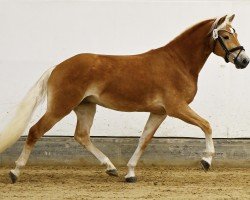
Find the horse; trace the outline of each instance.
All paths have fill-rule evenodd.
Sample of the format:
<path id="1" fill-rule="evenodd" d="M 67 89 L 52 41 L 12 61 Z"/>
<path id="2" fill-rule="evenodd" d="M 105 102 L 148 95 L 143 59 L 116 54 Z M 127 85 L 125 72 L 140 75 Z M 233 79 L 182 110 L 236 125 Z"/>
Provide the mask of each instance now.
<path id="1" fill-rule="evenodd" d="M 208 121 L 198 115 L 189 105 L 193 100 L 197 91 L 197 83 L 199 74 L 206 61 L 211 53 L 224 58 L 226 62 L 232 62 L 238 70 L 245 68 L 250 60 L 237 38 L 237 34 L 231 23 L 236 15 L 226 15 L 221 17 L 204 20 L 194 25 L 186 30 L 164 46 L 141 54 L 133 55 L 105 55 L 86 53 L 78 54 L 47 70 L 29 91 L 18 107 L 14 117 L 0 134 L 0 153 L 15 143 L 28 125 L 33 113 L 40 103 L 47 97 L 47 107 L 46 111 L 36 124 L 31 127 L 21 154 L 15 163 L 16 167 L 9 172 L 12 183 L 16 182 L 20 176 L 21 170 L 26 164 L 30 154 L 36 142 L 59 121 L 73 110 L 77 117 L 77 122 L 74 139 L 94 155 L 100 161 L 102 165 L 106 165 L 106 174 L 113 176 L 118 176 L 117 169 L 106 155 L 99 150 L 90 140 L 90 131 L 96 110 L 97 105 L 118 111 L 133 112 L 146 112 L 150 113 L 137 147 L 128 164 L 128 172 L 124 180 L 128 182 L 136 182 L 135 168 L 142 154 L 160 125 L 167 116 L 174 117 L 201 128 L 205 135 L 206 147 L 206 152 L 200 163 L 204 171 L 209 171 L 215 151 L 212 136 L 212 130 Z"/>

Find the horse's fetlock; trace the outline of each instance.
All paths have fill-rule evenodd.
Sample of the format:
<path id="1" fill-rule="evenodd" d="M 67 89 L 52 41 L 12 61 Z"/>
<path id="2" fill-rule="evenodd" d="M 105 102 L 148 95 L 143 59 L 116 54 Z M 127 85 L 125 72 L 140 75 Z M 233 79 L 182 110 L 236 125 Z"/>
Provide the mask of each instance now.
<path id="1" fill-rule="evenodd" d="M 27 163 L 23 160 L 19 161 L 15 161 L 16 167 L 21 168 L 25 166 L 26 164 Z"/>
<path id="2" fill-rule="evenodd" d="M 209 151 L 211 152 L 206 152 L 206 155 L 210 157 L 213 157 L 215 155 L 215 151 Z"/>
<path id="3" fill-rule="evenodd" d="M 107 157 L 103 158 L 103 160 L 101 161 L 101 165 L 106 165 L 110 163 L 110 161 L 108 157 Z"/>
<path id="4" fill-rule="evenodd" d="M 127 167 L 132 168 L 133 168 L 137 165 L 136 164 L 131 162 L 130 164 L 130 161 L 127 165 Z"/>

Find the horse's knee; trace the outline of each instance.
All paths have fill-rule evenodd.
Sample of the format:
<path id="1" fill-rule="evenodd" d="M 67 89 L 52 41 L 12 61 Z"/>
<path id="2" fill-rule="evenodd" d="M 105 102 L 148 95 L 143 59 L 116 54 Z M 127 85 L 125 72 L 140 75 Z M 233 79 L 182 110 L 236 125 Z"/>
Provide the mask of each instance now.
<path id="1" fill-rule="evenodd" d="M 90 139 L 87 132 L 83 132 L 85 133 L 79 133 L 81 134 L 77 133 L 74 135 L 74 139 L 79 143 L 85 146 L 86 146 L 90 143 Z"/>
<path id="2" fill-rule="evenodd" d="M 79 143 L 81 143 L 81 137 L 75 134 L 74 137 L 75 140 Z"/>
<path id="3" fill-rule="evenodd" d="M 212 129 L 209 122 L 205 120 L 202 124 L 202 129 L 205 133 L 206 134 L 212 134 Z"/>

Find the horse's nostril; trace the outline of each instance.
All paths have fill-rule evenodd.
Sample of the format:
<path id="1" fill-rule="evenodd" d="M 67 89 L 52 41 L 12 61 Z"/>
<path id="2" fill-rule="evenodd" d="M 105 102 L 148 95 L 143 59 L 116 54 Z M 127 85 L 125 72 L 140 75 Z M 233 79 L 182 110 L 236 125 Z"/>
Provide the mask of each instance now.
<path id="1" fill-rule="evenodd" d="M 243 59 L 242 63 L 245 65 L 248 65 L 249 64 L 249 60 L 247 59 Z"/>

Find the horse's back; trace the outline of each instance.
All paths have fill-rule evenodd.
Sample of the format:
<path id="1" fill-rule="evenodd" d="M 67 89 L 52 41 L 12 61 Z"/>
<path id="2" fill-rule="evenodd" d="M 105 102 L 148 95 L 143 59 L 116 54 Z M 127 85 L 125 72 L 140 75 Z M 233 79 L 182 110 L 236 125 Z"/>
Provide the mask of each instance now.
<path id="1" fill-rule="evenodd" d="M 49 92 L 52 99 L 59 95 L 58 92 L 62 93 L 60 98 L 64 100 L 66 95 L 75 96 L 84 100 L 84 98 L 106 107 L 113 109 L 127 111 L 141 111 L 149 109 L 153 106 L 151 102 L 154 102 L 156 97 L 161 98 L 160 92 L 161 89 L 157 86 L 155 78 L 157 75 L 155 69 L 147 63 L 144 55 L 126 56 L 99 55 L 95 54 L 80 54 L 66 60 L 58 65 L 53 71 L 49 80 Z"/>

